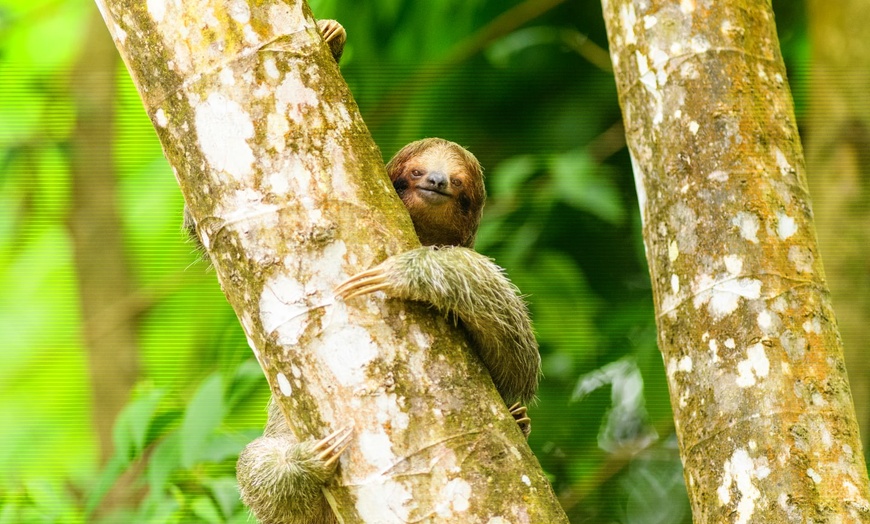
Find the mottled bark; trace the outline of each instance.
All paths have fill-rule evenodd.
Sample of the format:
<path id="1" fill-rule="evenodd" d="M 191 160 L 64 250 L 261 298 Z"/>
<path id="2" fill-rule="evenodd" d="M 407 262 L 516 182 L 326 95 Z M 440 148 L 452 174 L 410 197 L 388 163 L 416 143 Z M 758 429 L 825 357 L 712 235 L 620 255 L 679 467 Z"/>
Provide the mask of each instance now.
<path id="1" fill-rule="evenodd" d="M 69 219 L 81 311 L 83 337 L 88 356 L 92 397 L 92 419 L 99 440 L 101 461 L 105 462 L 113 452 L 112 431 L 116 417 L 126 403 L 138 376 L 138 350 L 135 319 L 126 313 L 130 310 L 125 306 L 131 291 L 131 277 L 125 254 L 119 216 L 113 155 L 115 84 L 114 80 L 118 59 L 113 43 L 96 11 L 89 26 L 84 50 L 74 70 L 71 85 L 77 112 L 76 128 L 71 144 L 72 207 Z"/>
<path id="2" fill-rule="evenodd" d="M 490 381 L 454 326 L 425 307 L 375 296 L 342 303 L 332 291 L 343 279 L 417 243 L 408 216 L 387 179 L 380 153 L 370 136 L 304 1 L 207 0 L 173 3 L 159 1 L 99 0 L 103 15 L 130 70 L 178 180 L 219 279 L 293 431 L 301 438 L 320 437 L 346 425 L 354 429 L 354 441 L 342 457 L 337 479 L 328 485 L 327 498 L 344 522 L 510 521 L 567 522 L 547 481 Z"/>
<path id="3" fill-rule="evenodd" d="M 870 0 L 839 0 L 835 2 L 814 0 L 809 3 L 813 55 L 809 120 L 806 140 L 808 169 L 820 246 L 828 272 L 828 280 L 843 342 L 858 419 L 865 445 L 870 434 L 870 361 L 865 354 L 870 338 L 870 223 L 870 105 L 866 102 L 870 89 Z"/>
<path id="4" fill-rule="evenodd" d="M 675 420 L 695 522 L 867 522 L 870 518 L 868 481 L 837 330 L 815 237 L 803 158 L 769 2 L 680 0 L 603 0 L 604 14 L 636 182 L 657 315 L 658 339 L 667 372 Z"/>

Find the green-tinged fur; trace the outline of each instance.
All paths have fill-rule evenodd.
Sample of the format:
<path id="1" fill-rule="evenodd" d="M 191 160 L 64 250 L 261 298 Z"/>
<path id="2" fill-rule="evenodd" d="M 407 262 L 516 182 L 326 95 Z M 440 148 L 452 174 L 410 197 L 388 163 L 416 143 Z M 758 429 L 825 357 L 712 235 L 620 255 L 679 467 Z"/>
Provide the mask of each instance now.
<path id="1" fill-rule="evenodd" d="M 335 464 L 327 466 L 323 460 L 317 458 L 316 441 L 298 442 L 287 426 L 275 402 L 271 400 L 267 426 L 264 435 L 250 443 L 240 455 L 237 465 L 237 477 L 243 502 L 250 508 L 254 516 L 263 524 L 334 524 L 336 520 L 323 495 L 322 488 L 335 470 Z"/>
<path id="2" fill-rule="evenodd" d="M 526 305 L 517 289 L 492 260 L 470 249 L 461 247 L 422 247 L 391 257 L 381 264 L 381 270 L 387 278 L 385 293 L 391 297 L 430 303 L 443 312 L 455 314 L 460 319 L 470 335 L 499 392 L 508 404 L 518 401 L 527 402 L 533 398 L 537 388 L 540 371 L 540 356 Z"/>

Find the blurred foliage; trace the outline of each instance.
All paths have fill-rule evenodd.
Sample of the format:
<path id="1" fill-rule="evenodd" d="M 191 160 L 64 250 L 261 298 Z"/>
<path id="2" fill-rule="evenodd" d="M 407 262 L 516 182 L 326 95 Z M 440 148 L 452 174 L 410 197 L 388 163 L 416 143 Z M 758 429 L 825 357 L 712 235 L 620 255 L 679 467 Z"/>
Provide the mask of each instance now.
<path id="1" fill-rule="evenodd" d="M 477 248 L 496 259 L 529 298 L 541 346 L 545 374 L 537 404 L 530 408 L 534 428 L 529 441 L 573 522 L 676 523 L 690 521 L 661 360 L 655 345 L 654 319 L 629 160 L 624 147 L 615 86 L 608 68 L 605 33 L 599 1 L 391 0 L 352 1 L 324 0 L 310 2 L 318 18 L 338 18 L 350 34 L 342 69 L 378 144 L 387 157 L 407 142 L 426 136 L 441 136 L 468 146 L 487 168 L 489 198 Z M 0 371 L 0 522 L 245 522 L 248 518 L 238 499 L 232 467 L 238 452 L 263 426 L 268 389 L 214 277 L 180 235 L 181 196 L 124 66 L 107 75 L 117 86 L 114 156 L 119 186 L 116 195 L 137 301 L 136 317 L 143 379 L 116 425 L 114 459 L 100 466 L 90 419 L 89 381 L 67 221 L 70 204 L 70 140 L 75 132 L 76 106 L 70 90 L 85 35 L 92 30 L 86 23 L 95 6 L 87 0 L 0 0 L 0 336 L 4 342 Z M 799 115 L 804 111 L 808 48 L 802 2 L 773 2 Z M 544 6 L 531 18 L 512 6 Z M 127 493 L 120 504 L 106 504 L 117 490 Z"/>

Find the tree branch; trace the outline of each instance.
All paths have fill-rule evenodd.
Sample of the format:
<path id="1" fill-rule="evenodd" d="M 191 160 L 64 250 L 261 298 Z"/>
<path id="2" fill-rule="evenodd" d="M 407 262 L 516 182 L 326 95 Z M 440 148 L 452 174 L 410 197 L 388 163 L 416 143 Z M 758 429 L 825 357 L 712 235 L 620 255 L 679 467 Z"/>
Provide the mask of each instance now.
<path id="1" fill-rule="evenodd" d="M 371 297 L 346 304 L 334 298 L 333 287 L 347 277 L 417 244 L 408 215 L 388 181 L 381 158 L 326 46 L 322 42 L 308 7 L 301 0 L 254 2 L 207 0 L 178 3 L 126 0 L 98 0 L 106 22 L 139 90 L 229 302 L 233 306 L 291 428 L 301 438 L 321 437 L 346 425 L 354 428 L 354 442 L 342 457 L 338 480 L 327 490 L 331 504 L 345 522 L 410 522 L 435 518 L 471 521 L 499 515 L 510 521 L 567 522 L 545 478 L 485 372 L 455 327 L 423 306 Z"/>

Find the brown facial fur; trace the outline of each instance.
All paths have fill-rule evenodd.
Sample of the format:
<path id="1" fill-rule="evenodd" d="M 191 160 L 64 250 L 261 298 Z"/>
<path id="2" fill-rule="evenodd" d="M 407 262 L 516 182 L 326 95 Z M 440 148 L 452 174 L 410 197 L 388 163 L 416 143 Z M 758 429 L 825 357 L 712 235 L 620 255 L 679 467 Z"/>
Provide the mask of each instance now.
<path id="1" fill-rule="evenodd" d="M 387 165 L 387 171 L 396 190 L 409 212 L 422 245 L 453 245 L 472 248 L 486 197 L 481 166 L 474 156 L 458 144 L 438 138 L 429 138 L 410 143 L 397 153 Z"/>

